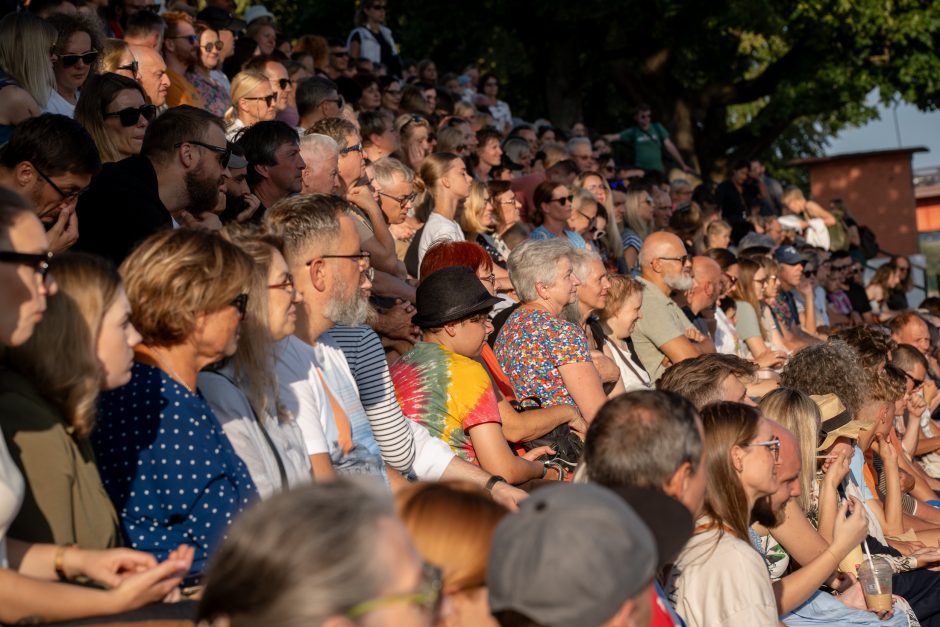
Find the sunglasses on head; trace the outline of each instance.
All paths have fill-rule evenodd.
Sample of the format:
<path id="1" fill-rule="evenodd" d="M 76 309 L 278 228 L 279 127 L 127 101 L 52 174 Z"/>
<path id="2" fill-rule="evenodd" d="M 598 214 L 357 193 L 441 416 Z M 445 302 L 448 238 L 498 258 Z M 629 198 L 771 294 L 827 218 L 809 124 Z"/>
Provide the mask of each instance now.
<path id="1" fill-rule="evenodd" d="M 58 58 L 64 68 L 69 68 L 75 66 L 80 61 L 87 66 L 93 65 L 98 57 L 99 53 L 96 51 L 92 51 L 84 54 L 69 54 L 59 55 Z"/>
<path id="2" fill-rule="evenodd" d="M 118 117 L 120 122 L 123 127 L 130 127 L 136 125 L 141 117 L 149 122 L 153 120 L 156 114 L 156 106 L 149 104 L 134 108 L 127 108 L 114 112 L 105 112 L 103 117 Z"/>
<path id="3" fill-rule="evenodd" d="M 218 40 L 214 42 L 208 42 L 201 47 L 208 53 L 212 53 L 213 49 L 217 51 L 221 51 L 224 45 L 221 40 Z"/>

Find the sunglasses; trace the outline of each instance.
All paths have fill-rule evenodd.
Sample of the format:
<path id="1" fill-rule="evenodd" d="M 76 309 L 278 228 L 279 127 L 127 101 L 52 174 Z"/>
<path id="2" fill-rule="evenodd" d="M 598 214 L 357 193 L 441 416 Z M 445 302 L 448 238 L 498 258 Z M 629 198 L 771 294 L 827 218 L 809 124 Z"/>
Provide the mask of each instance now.
<path id="1" fill-rule="evenodd" d="M 593 229 L 596 225 L 597 220 L 597 216 L 590 216 L 585 214 L 580 210 L 576 212 L 588 220 L 589 229 Z"/>
<path id="2" fill-rule="evenodd" d="M 815 276 L 817 272 L 817 269 L 804 269 L 803 274 L 803 276 L 807 278 L 811 278 Z"/>
<path id="3" fill-rule="evenodd" d="M 93 65 L 98 58 L 99 52 L 95 51 L 92 51 L 84 54 L 73 54 L 59 55 L 58 58 L 64 68 L 69 68 L 75 66 L 80 61 L 87 66 Z"/>
<path id="4" fill-rule="evenodd" d="M 11 251 L 0 251 L 0 262 L 10 263 L 24 265 L 31 267 L 41 278 L 43 283 L 47 283 L 49 276 L 50 264 L 55 254 L 51 251 L 43 253 L 34 254 L 28 253 L 22 253 Z"/>
<path id="5" fill-rule="evenodd" d="M 358 143 L 347 147 L 340 150 L 339 155 L 342 156 L 348 154 L 352 152 L 362 152 L 362 143 Z"/>
<path id="6" fill-rule="evenodd" d="M 231 306 L 235 307 L 239 314 L 241 320 L 245 320 L 247 315 L 247 311 L 248 293 L 242 293 L 237 296 L 230 304 Z"/>
<path id="7" fill-rule="evenodd" d="M 208 53 L 212 53 L 213 49 L 217 51 L 221 51 L 224 45 L 221 40 L 218 40 L 214 42 L 208 42 L 201 47 Z"/>
<path id="8" fill-rule="evenodd" d="M 135 77 L 139 71 L 139 66 L 138 61 L 135 60 L 129 64 L 123 65 L 116 68 L 118 70 L 123 70 L 131 72 Z"/>
<path id="9" fill-rule="evenodd" d="M 412 202 L 416 199 L 417 193 L 413 192 L 409 194 L 398 197 L 379 191 L 378 194 L 384 196 L 393 200 L 399 203 L 401 208 L 404 209 L 408 204 Z"/>
<path id="10" fill-rule="evenodd" d="M 925 379 L 917 379 L 908 373 L 904 372 L 905 376 L 914 384 L 913 388 L 915 391 L 919 389 L 924 385 Z"/>
<path id="11" fill-rule="evenodd" d="M 184 144 L 192 144 L 209 150 L 219 155 L 220 157 L 220 164 L 223 169 L 227 168 L 232 152 L 231 147 L 228 143 L 224 148 L 194 140 L 189 140 L 173 145 L 176 150 Z"/>
<path id="12" fill-rule="evenodd" d="M 288 78 L 280 78 L 282 79 L 278 79 L 278 84 L 279 86 L 282 91 L 287 89 L 288 87 L 292 85 L 292 80 Z"/>
<path id="13" fill-rule="evenodd" d="M 550 200 L 553 202 L 557 202 L 561 205 L 564 206 L 572 202 L 574 198 L 573 194 L 572 195 L 565 196 L 558 198 L 551 198 Z"/>
<path id="14" fill-rule="evenodd" d="M 273 106 L 273 105 L 277 98 L 277 94 L 272 94 L 267 96 L 261 97 L 244 97 L 245 100 L 263 100 L 268 107 Z"/>
<path id="15" fill-rule="evenodd" d="M 155 118 L 156 112 L 156 106 L 148 104 L 133 108 L 127 108 L 114 112 L 105 112 L 103 117 L 118 117 L 120 122 L 123 127 L 130 127 L 136 125 L 141 117 L 150 122 Z"/>
<path id="16" fill-rule="evenodd" d="M 166 39 L 183 39 L 188 41 L 192 45 L 198 45 L 198 37 L 195 33 L 190 35 L 182 35 L 170 37 Z"/>

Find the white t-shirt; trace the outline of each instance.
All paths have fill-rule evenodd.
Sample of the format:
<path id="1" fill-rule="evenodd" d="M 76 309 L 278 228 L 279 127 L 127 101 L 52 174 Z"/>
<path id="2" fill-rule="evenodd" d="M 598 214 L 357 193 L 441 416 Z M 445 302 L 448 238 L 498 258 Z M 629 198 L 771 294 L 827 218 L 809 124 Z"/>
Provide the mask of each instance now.
<path id="1" fill-rule="evenodd" d="M 221 374 L 209 371 L 202 371 L 198 377 L 198 388 L 208 402 L 236 452 L 246 465 L 261 498 L 266 499 L 283 490 L 281 475 L 277 459 L 271 449 L 272 443 L 283 466 L 289 487 L 295 487 L 310 482 L 312 478 L 309 459 L 304 446 L 303 435 L 295 420 L 291 419 L 281 421 L 266 413 L 262 418 L 263 426 L 258 422 L 247 398 L 240 388 L 233 385 L 234 373 L 230 367 L 225 367 Z M 270 440 L 269 444 L 265 432 Z"/>
<path id="2" fill-rule="evenodd" d="M 4 438 L 0 432 L 0 568 L 7 568 L 8 566 L 5 540 L 7 531 L 18 513 L 23 499 L 25 487 L 24 480 L 8 451 Z"/>
<path id="3" fill-rule="evenodd" d="M 418 251 L 418 264 L 420 265 L 426 252 L 434 243 L 445 240 L 459 242 L 465 240 L 463 232 L 459 225 L 456 222 L 445 217 L 440 214 L 432 212 L 429 217 L 423 229 Z"/>
<path id="4" fill-rule="evenodd" d="M 709 529 L 693 536 L 680 553 L 670 573 L 666 588 L 668 598 L 689 627 L 777 627 L 779 623 L 775 598 L 767 568 L 762 558 L 750 544 L 727 533 L 719 534 L 718 529 Z"/>
<path id="5" fill-rule="evenodd" d="M 75 106 L 69 102 L 54 89 L 50 91 L 49 98 L 45 108 L 46 113 L 65 115 L 70 118 L 74 118 Z"/>

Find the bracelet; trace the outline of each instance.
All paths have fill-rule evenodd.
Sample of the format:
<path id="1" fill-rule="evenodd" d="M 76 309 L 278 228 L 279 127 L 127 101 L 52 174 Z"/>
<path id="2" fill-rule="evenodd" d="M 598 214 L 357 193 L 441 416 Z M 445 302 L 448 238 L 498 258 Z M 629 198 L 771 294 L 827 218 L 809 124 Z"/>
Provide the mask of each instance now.
<path id="1" fill-rule="evenodd" d="M 543 471 L 541 477 L 544 480 L 547 474 L 549 467 L 549 463 L 547 462 L 543 462 Z"/>
<path id="2" fill-rule="evenodd" d="M 54 570 L 59 580 L 64 581 L 68 581 L 68 578 L 65 572 L 64 563 L 65 550 L 72 547 L 75 545 L 61 545 L 56 547 L 56 551 L 54 557 Z"/>
<path id="3" fill-rule="evenodd" d="M 492 490 L 498 482 L 506 482 L 506 479 L 501 476 L 497 475 L 492 475 L 485 485 L 485 489 L 489 491 L 493 491 Z"/>

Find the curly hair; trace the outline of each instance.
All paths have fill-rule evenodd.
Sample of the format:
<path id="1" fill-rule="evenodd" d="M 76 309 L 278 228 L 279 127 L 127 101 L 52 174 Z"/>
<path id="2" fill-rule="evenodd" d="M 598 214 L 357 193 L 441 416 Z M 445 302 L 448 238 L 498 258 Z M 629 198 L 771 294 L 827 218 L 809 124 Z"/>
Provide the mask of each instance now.
<path id="1" fill-rule="evenodd" d="M 857 351 L 844 341 L 834 339 L 827 342 L 804 348 L 793 355 L 783 370 L 780 382 L 781 386 L 792 388 L 810 395 L 835 394 L 852 416 L 857 414 L 866 398 L 865 373 Z"/>
<path id="2" fill-rule="evenodd" d="M 881 369 L 889 355 L 896 349 L 898 345 L 883 326 L 874 324 L 866 324 L 843 329 L 835 333 L 831 337 L 845 342 L 856 350 L 866 371 L 873 369 Z"/>

